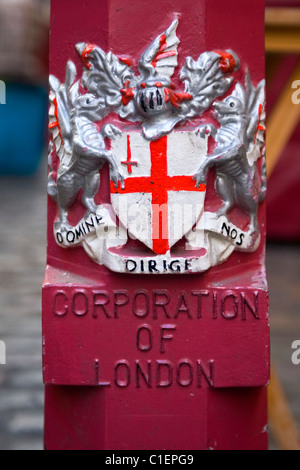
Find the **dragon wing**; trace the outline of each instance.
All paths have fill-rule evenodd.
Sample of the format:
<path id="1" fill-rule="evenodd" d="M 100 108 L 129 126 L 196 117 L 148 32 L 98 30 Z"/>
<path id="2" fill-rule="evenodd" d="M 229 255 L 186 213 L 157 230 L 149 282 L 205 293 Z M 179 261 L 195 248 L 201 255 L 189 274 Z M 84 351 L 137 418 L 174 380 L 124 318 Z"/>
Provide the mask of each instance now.
<path id="1" fill-rule="evenodd" d="M 265 121 L 266 114 L 265 113 L 265 80 L 263 80 L 258 84 L 256 88 L 253 84 L 250 77 L 249 71 L 247 71 L 245 82 L 245 88 L 247 99 L 246 110 L 246 114 L 248 118 L 247 132 L 247 136 L 248 142 L 258 143 L 261 148 L 264 143 Z"/>
<path id="2" fill-rule="evenodd" d="M 96 95 L 100 100 L 99 112 L 102 118 L 113 111 L 117 112 L 122 118 L 128 118 L 132 120 L 138 120 L 133 100 L 136 81 L 133 70 L 126 59 L 120 59 L 110 52 L 107 54 L 97 46 L 84 43 L 80 43 L 75 47 L 82 59 L 85 68 L 82 77 L 82 85 L 90 92 Z"/>
<path id="3" fill-rule="evenodd" d="M 249 71 L 247 71 L 245 82 L 245 115 L 247 120 L 246 125 L 246 134 L 248 150 L 247 155 L 248 160 L 252 166 L 261 156 L 264 156 L 265 132 L 265 120 L 266 116 L 265 107 L 265 80 L 263 80 L 255 87 L 252 82 L 250 76 Z M 262 174 L 263 182 L 265 179 L 265 171 L 264 167 L 265 163 L 265 157 L 264 159 Z"/>
<path id="4" fill-rule="evenodd" d="M 190 57 L 187 58 L 186 62 L 181 71 L 180 77 L 185 83 L 185 92 L 193 97 L 191 100 L 186 101 L 182 104 L 180 114 L 184 120 L 200 116 L 203 112 L 209 108 L 212 103 L 217 97 L 221 96 L 229 89 L 233 82 L 233 77 L 227 77 L 228 74 L 239 69 L 240 63 L 239 59 L 233 51 L 229 50 L 228 51 L 206 52 L 200 55 L 197 62 Z"/>
<path id="5" fill-rule="evenodd" d="M 157 37 L 143 53 L 139 60 L 138 67 L 141 74 L 140 79 L 145 81 L 152 77 L 162 77 L 167 79 L 171 78 L 178 63 L 178 46 L 180 42 L 176 34 L 176 32 L 178 25 L 178 20 L 175 20 L 165 32 Z"/>
<path id="6" fill-rule="evenodd" d="M 75 80 L 77 73 L 76 68 L 73 62 L 69 61 L 67 65 L 65 83 L 61 83 L 57 78 L 52 75 L 49 80 L 50 86 L 50 93 L 49 124 L 49 128 L 52 134 L 56 152 L 62 164 L 67 167 L 70 162 L 72 157 L 72 144 L 71 119 L 70 115 L 71 111 L 70 95 L 70 91 Z"/>

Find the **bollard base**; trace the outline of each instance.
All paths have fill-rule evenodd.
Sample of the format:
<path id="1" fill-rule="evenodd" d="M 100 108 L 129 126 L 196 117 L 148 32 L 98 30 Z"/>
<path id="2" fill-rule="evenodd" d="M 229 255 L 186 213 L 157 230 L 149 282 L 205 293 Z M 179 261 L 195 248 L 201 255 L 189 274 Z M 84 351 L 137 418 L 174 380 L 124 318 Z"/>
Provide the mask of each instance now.
<path id="1" fill-rule="evenodd" d="M 205 388 L 193 394 L 185 390 L 176 390 L 176 403 L 170 399 L 169 390 L 163 395 L 152 390 L 148 391 L 148 402 L 137 403 L 134 396 L 125 390 L 113 395 L 102 387 L 65 387 L 48 385 L 46 389 L 45 446 L 47 450 L 200 450 L 268 450 L 267 415 L 267 400 L 266 387 L 245 389 L 226 389 L 212 390 Z"/>

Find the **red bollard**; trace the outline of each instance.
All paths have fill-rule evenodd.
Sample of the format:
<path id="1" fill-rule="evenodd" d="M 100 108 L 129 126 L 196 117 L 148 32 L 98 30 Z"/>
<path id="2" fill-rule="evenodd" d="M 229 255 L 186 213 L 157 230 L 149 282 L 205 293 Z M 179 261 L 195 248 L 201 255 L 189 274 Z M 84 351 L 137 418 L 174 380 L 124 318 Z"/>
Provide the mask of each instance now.
<path id="1" fill-rule="evenodd" d="M 269 380 L 269 334 L 268 295 L 264 263 L 265 228 L 264 61 L 264 1 L 200 0 L 190 2 L 159 0 L 125 3 L 120 0 L 79 2 L 52 0 L 50 59 L 50 116 L 48 264 L 43 289 L 44 378 L 46 386 L 45 425 L 45 445 L 47 450 L 263 450 L 268 448 L 266 386 Z"/>

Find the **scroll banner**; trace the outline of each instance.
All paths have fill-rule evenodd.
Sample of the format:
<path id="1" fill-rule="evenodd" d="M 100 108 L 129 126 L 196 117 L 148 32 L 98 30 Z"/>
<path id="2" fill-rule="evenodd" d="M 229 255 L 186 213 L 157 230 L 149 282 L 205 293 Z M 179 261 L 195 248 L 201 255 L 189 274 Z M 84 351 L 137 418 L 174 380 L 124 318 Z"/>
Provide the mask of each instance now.
<path id="1" fill-rule="evenodd" d="M 186 235 L 186 242 L 185 251 L 175 254 L 167 253 L 163 255 L 144 256 L 131 254 L 129 248 L 124 255 L 124 248 L 128 241 L 127 231 L 120 223 L 118 226 L 112 207 L 107 204 L 98 207 L 96 214 L 87 215 L 74 227 L 70 227 L 69 230 L 56 227 L 54 232 L 55 238 L 61 247 L 68 248 L 82 245 L 89 256 L 100 265 L 104 265 L 113 271 L 121 273 L 128 272 L 134 274 L 168 274 L 172 273 L 183 274 L 203 272 L 210 268 L 227 260 L 234 250 L 249 252 L 256 250 L 260 242 L 260 236 L 256 233 L 243 230 L 230 222 L 226 216 L 219 217 L 211 212 L 204 212 L 194 229 Z"/>

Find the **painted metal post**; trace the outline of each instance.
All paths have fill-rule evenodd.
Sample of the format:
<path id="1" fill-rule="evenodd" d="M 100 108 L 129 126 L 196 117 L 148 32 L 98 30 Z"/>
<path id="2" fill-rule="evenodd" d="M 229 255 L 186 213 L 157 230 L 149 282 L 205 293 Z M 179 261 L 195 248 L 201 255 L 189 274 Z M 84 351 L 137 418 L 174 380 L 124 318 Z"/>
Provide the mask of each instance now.
<path id="1" fill-rule="evenodd" d="M 45 445 L 47 449 L 122 450 L 267 449 L 266 385 L 269 379 L 269 338 L 268 297 L 264 263 L 265 226 L 264 63 L 264 0 L 200 0 L 188 2 L 164 0 L 124 2 L 120 0 L 52 1 L 50 63 L 50 116 L 48 262 L 43 292 L 44 376 L 46 387 Z"/>

